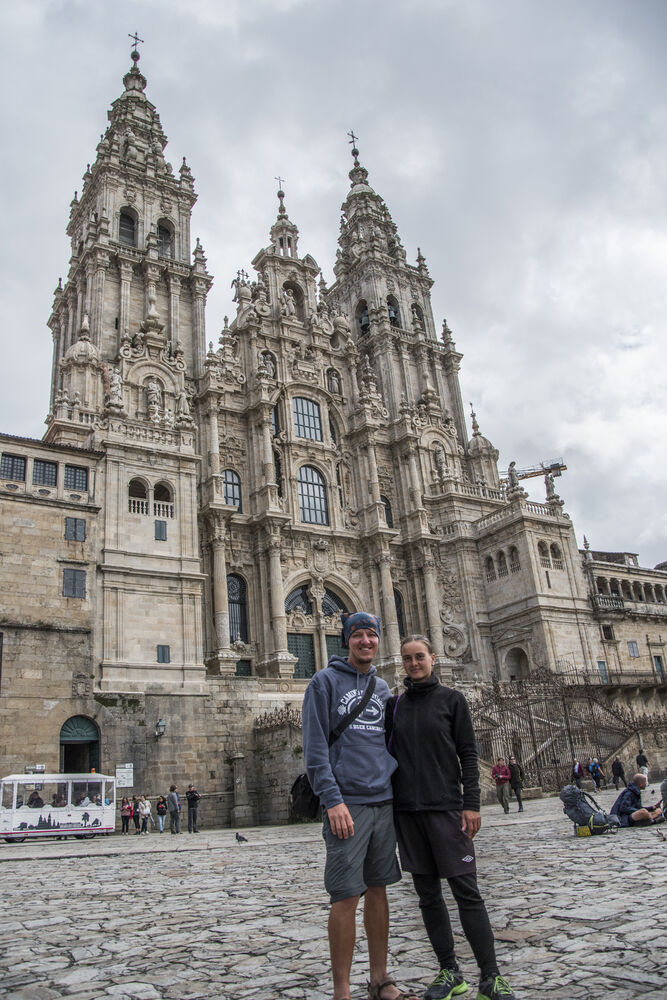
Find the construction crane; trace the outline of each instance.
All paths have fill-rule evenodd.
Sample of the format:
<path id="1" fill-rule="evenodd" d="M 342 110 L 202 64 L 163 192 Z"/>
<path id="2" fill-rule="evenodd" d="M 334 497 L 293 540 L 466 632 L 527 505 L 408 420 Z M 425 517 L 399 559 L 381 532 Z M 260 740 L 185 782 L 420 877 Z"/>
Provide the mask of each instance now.
<path id="1" fill-rule="evenodd" d="M 514 469 L 518 480 L 543 476 L 550 474 L 554 477 L 561 476 L 563 471 L 567 471 L 567 467 L 564 463 L 562 458 L 543 462 L 536 466 L 533 466 L 522 469 Z M 509 469 L 501 473 L 502 481 L 507 482 L 509 479 Z"/>

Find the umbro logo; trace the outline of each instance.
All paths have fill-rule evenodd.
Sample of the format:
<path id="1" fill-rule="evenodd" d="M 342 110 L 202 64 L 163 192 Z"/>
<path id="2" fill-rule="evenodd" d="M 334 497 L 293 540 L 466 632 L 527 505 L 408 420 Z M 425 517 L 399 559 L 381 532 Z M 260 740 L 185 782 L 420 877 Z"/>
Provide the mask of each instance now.
<path id="1" fill-rule="evenodd" d="M 468 863 L 472 862 L 474 859 L 472 856 L 468 855 L 461 859 L 463 862 Z"/>

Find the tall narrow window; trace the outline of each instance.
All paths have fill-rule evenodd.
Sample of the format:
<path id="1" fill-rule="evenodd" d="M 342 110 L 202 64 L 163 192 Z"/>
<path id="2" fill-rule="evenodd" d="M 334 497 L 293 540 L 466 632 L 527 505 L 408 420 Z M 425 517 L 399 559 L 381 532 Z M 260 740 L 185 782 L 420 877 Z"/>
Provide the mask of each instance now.
<path id="1" fill-rule="evenodd" d="M 399 637 L 402 637 L 406 635 L 403 598 L 399 591 L 393 590 Z"/>
<path id="2" fill-rule="evenodd" d="M 317 403 L 309 399 L 302 397 L 295 397 L 293 400 L 293 410 L 295 434 L 299 437 L 315 440 L 321 442 L 323 440 L 321 423 L 320 408 Z"/>
<path id="3" fill-rule="evenodd" d="M 228 574 L 227 579 L 230 641 L 234 642 L 240 639 L 244 643 L 248 643 L 247 598 L 247 589 L 245 579 L 235 574 Z"/>
<path id="4" fill-rule="evenodd" d="M 119 220 L 119 242 L 129 246 L 136 246 L 136 228 L 134 219 L 128 212 L 121 212 Z"/>
<path id="5" fill-rule="evenodd" d="M 299 469 L 298 478 L 298 489 L 301 522 L 324 525 L 329 525 L 325 480 L 318 470 L 311 466 L 303 466 Z"/>
<path id="6" fill-rule="evenodd" d="M 226 504 L 237 507 L 238 511 L 241 512 L 241 489 L 240 478 L 234 470 L 226 469 L 222 472 L 224 485 L 224 499 Z"/>
<path id="7" fill-rule="evenodd" d="M 163 541 L 167 541 L 167 522 L 163 520 L 155 520 L 154 524 L 155 526 L 155 540 Z"/>
<path id="8" fill-rule="evenodd" d="M 391 505 L 389 500 L 387 497 L 381 495 L 380 500 L 384 507 L 385 517 L 387 527 L 393 529 L 394 527 L 393 517 Z"/>
<path id="9" fill-rule="evenodd" d="M 280 432 L 280 418 L 278 408 L 277 406 L 273 406 L 271 417 L 272 433 L 272 437 L 275 438 Z"/>
<path id="10" fill-rule="evenodd" d="M 169 258 L 173 257 L 173 242 L 171 230 L 167 226 L 158 224 L 157 231 L 157 247 L 159 256 Z"/>
<path id="11" fill-rule="evenodd" d="M 633 640 L 628 640 L 628 648 L 629 656 L 633 658 L 639 657 L 639 652 L 638 643 Z"/>
<path id="12" fill-rule="evenodd" d="M 393 296 L 389 296 L 387 300 L 387 307 L 390 323 L 392 327 L 401 327 L 399 308 L 397 300 Z"/>
<path id="13" fill-rule="evenodd" d="M 157 663 L 170 663 L 170 645 L 157 645 Z"/>
<path id="14" fill-rule="evenodd" d="M 84 570 L 68 569 L 63 569 L 63 596 L 81 599 L 85 599 L 86 595 L 86 574 Z"/>

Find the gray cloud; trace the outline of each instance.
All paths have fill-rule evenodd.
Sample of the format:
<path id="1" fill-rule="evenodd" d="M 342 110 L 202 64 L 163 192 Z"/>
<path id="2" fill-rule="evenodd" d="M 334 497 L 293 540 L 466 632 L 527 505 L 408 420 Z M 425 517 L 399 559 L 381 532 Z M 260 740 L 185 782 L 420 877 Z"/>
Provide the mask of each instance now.
<path id="1" fill-rule="evenodd" d="M 312 252 L 331 281 L 339 214 L 350 164 L 345 132 L 354 127 L 372 184 L 384 196 L 412 260 L 421 246 L 434 279 L 433 302 L 437 321 L 446 316 L 463 354 L 463 398 L 473 400 L 483 431 L 501 451 L 501 464 L 529 465 L 563 454 L 569 470 L 557 484 L 578 530 L 597 548 L 638 550 L 647 565 L 665 558 L 665 395 L 664 334 L 667 311 L 667 124 L 664 3 L 566 0 L 558 5 L 522 0 L 414 0 L 408 2 L 275 0 L 86 3 L 25 0 L 7 11 L 0 51 L 5 99 L 2 106 L 4 221 L 1 300 L 3 360 L 0 405 L 1 429 L 34 437 L 42 434 L 50 370 L 50 338 L 46 324 L 58 275 L 66 273 L 69 250 L 64 232 L 70 203 L 129 65 L 129 30 L 146 39 L 141 64 L 170 141 L 166 154 L 175 165 L 186 155 L 200 193 L 192 229 L 202 240 L 215 281 L 206 318 L 211 339 L 232 311 L 229 279 L 265 242 L 276 208 L 274 175 L 285 176 L 288 210 L 301 229 L 301 250 Z M 532 480 L 529 491 L 539 499 L 542 481 Z"/>

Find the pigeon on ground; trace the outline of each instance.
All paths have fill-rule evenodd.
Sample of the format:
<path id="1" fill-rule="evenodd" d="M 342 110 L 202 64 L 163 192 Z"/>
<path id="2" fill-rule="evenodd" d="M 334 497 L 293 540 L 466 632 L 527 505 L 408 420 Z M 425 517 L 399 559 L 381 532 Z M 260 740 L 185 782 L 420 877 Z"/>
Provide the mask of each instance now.
<path id="1" fill-rule="evenodd" d="M 247 838 L 240 834 L 240 833 L 236 832 L 235 836 L 238 843 L 247 842 L 248 842 Z"/>

